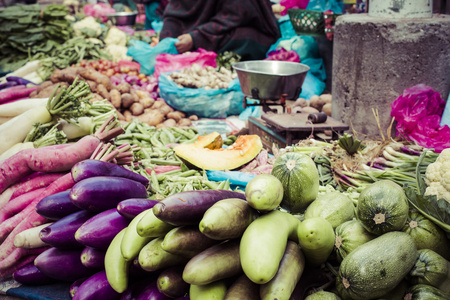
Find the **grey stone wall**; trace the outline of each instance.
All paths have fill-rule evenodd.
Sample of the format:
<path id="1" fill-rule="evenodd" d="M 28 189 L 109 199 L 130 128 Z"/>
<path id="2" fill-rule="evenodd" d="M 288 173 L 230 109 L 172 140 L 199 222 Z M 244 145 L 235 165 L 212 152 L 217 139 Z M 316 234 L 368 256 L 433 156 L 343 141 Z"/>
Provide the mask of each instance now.
<path id="1" fill-rule="evenodd" d="M 435 15 L 431 18 L 415 19 L 383 19 L 372 17 L 367 14 L 349 14 L 336 18 L 333 51 L 333 75 L 332 92 L 333 100 L 332 117 L 352 126 L 357 132 L 371 136 L 379 136 L 379 130 L 372 109 L 378 109 L 381 127 L 385 135 L 390 122 L 391 103 L 407 88 L 420 83 L 426 84 L 440 93 L 442 98 L 446 100 L 450 91 L 450 15 Z"/>

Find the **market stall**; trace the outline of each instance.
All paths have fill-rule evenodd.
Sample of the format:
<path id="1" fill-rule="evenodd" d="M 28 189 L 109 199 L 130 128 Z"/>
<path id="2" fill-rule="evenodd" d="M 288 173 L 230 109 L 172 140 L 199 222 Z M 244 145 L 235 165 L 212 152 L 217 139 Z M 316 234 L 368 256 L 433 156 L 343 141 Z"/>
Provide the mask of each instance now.
<path id="1" fill-rule="evenodd" d="M 284 0 L 273 6 L 283 35 L 262 60 L 246 61 L 231 51 L 217 52 L 200 49 L 178 54 L 173 37 L 160 40 L 157 29 L 144 30 L 144 20 L 135 12 L 130 25 L 117 24 L 123 6 L 84 3 L 13 5 L 0 10 L 0 137 L 0 297 L 16 299 L 75 300 L 104 299 L 296 299 L 450 299 L 450 201 L 448 184 L 450 145 L 448 124 L 442 123 L 447 98 L 426 82 L 414 82 L 389 101 L 389 113 L 366 105 L 366 123 L 377 123 L 377 134 L 364 135 L 354 120 L 336 115 L 337 94 L 327 89 L 326 74 L 314 37 L 333 40 L 333 21 L 348 11 L 314 10 L 307 16 L 321 22 L 320 32 L 306 34 L 295 22 L 307 5 Z M 390 123 L 383 124 L 388 113 Z"/>

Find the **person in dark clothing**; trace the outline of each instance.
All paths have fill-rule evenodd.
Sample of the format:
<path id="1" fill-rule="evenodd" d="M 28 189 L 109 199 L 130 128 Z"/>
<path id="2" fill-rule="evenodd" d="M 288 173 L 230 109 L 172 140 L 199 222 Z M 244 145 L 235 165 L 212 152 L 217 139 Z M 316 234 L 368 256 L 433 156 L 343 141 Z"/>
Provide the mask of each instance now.
<path id="1" fill-rule="evenodd" d="M 281 36 L 277 20 L 272 10 L 270 0 L 170 0 L 164 12 L 163 25 L 160 35 L 160 39 L 171 37 L 180 40 L 175 45 L 179 53 L 195 50 L 201 48 L 218 53 L 229 51 L 239 54 L 242 60 L 249 60 L 264 59 L 269 48 Z"/>

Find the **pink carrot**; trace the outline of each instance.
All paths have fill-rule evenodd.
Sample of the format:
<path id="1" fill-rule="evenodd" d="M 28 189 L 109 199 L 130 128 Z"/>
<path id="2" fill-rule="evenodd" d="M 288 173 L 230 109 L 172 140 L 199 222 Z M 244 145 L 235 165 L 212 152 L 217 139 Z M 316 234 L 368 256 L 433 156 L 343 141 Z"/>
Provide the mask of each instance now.
<path id="1" fill-rule="evenodd" d="M 47 186 L 54 181 L 65 174 L 66 173 L 47 173 L 37 172 L 33 174 L 39 174 L 39 176 L 37 176 L 19 184 L 19 185 L 15 190 L 11 196 L 11 200 L 12 199 L 21 195 L 42 187 L 46 187 Z"/>
<path id="2" fill-rule="evenodd" d="M 169 171 L 178 170 L 182 168 L 180 166 L 170 165 L 162 165 L 158 166 L 154 166 L 156 167 L 146 169 L 146 171 L 150 176 L 153 169 L 155 172 L 155 174 L 159 174 L 164 173 Z"/>
<path id="3" fill-rule="evenodd" d="M 51 184 L 29 205 L 23 210 L 13 217 L 21 220 L 13 230 L 9 234 L 0 246 L 0 260 L 4 259 L 13 252 L 16 247 L 14 245 L 14 237 L 19 233 L 27 229 L 38 226 L 48 221 L 36 212 L 35 207 L 38 202 L 46 196 L 50 195 L 70 189 L 75 183 L 70 172 L 59 178 Z M 3 224 L 6 222 L 0 223 L 0 231 L 2 230 Z"/>
<path id="4" fill-rule="evenodd" d="M 22 178 L 15 184 L 11 186 L 3 192 L 0 195 L 0 209 L 10 200 L 15 192 L 21 185 L 25 183 L 29 180 L 31 180 L 44 174 L 45 173 L 39 172 L 35 172 L 31 174 Z M 18 193 L 15 197 L 19 195 Z"/>
<path id="5" fill-rule="evenodd" d="M 5 221 L 9 218 L 13 216 L 17 213 L 26 208 L 34 199 L 40 195 L 45 188 L 46 187 L 42 187 L 42 188 L 37 189 L 21 195 L 15 198 L 10 200 L 0 211 L 0 223 Z"/>
<path id="6" fill-rule="evenodd" d="M 67 146 L 62 148 L 56 147 L 45 147 L 34 149 L 26 149 L 4 160 L 0 166 L 0 193 L 17 182 L 22 178 L 36 172 L 62 172 L 70 170 L 74 164 L 90 157 L 102 140 L 109 140 L 123 132 L 123 128 L 119 127 L 111 128 L 110 122 L 115 119 L 111 118 L 104 123 L 94 135 L 85 136 L 76 142 Z"/>
<path id="7" fill-rule="evenodd" d="M 0 262 L 0 271 L 8 269 L 16 264 L 19 260 L 28 256 L 34 255 L 34 256 L 38 255 L 46 250 L 50 248 L 50 246 L 47 246 L 43 247 L 30 249 L 20 248 L 15 248 L 15 250 L 7 257 L 1 261 Z"/>

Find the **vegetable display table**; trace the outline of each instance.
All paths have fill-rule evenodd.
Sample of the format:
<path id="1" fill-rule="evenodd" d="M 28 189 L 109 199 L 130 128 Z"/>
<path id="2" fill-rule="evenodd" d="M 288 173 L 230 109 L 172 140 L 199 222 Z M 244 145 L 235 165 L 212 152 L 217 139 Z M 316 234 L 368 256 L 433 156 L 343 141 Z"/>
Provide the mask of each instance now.
<path id="1" fill-rule="evenodd" d="M 308 121 L 308 114 L 302 113 L 285 113 L 277 114 L 273 113 L 261 114 L 261 118 L 249 117 L 248 123 L 250 134 L 256 134 L 261 137 L 263 145 L 266 149 L 271 150 L 272 144 L 276 144 L 280 148 L 284 148 L 306 138 L 312 134 L 323 132 L 327 130 L 332 130 L 332 139 L 337 139 L 340 134 L 349 129 L 349 126 L 330 117 L 323 123 L 319 123 L 313 124 Z"/>

